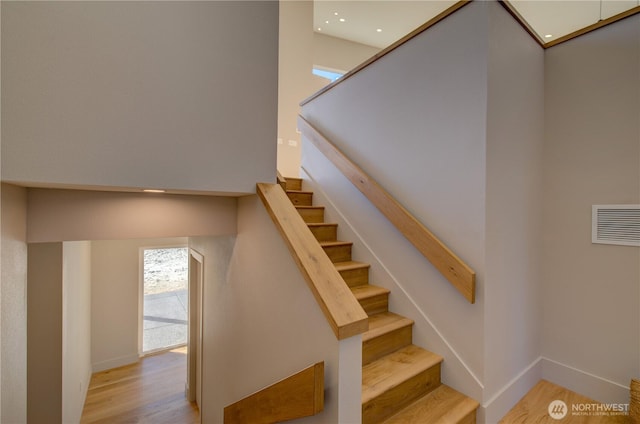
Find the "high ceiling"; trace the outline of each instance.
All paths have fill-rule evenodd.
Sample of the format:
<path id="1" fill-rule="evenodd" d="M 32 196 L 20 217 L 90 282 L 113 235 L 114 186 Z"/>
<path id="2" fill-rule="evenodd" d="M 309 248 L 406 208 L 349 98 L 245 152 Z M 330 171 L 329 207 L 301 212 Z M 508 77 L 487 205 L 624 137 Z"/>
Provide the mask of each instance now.
<path id="1" fill-rule="evenodd" d="M 407 1 L 403 0 L 314 0 L 314 30 L 320 33 L 380 48 L 388 46 L 452 5 L 458 1 L 430 0 Z M 548 42 L 611 17 L 627 10 L 640 6 L 640 0 L 510 0 L 511 4 L 539 36 L 544 42 Z"/>

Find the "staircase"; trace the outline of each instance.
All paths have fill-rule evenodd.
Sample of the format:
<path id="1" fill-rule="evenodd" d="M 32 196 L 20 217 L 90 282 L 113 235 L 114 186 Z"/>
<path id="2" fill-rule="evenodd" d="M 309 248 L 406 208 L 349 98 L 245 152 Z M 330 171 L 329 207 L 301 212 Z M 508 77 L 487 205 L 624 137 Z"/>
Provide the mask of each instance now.
<path id="1" fill-rule="evenodd" d="M 378 423 L 392 424 L 409 423 L 432 424 L 475 423 L 478 403 L 440 382 L 442 357 L 412 344 L 412 329 L 414 321 L 388 311 L 389 290 L 369 284 L 369 264 L 352 261 L 352 242 L 337 240 L 337 224 L 324 222 L 324 207 L 312 205 L 313 192 L 302 190 L 302 180 L 297 178 L 285 178 L 284 190 L 369 317 L 369 330 L 362 335 L 362 420 L 363 424 Z"/>

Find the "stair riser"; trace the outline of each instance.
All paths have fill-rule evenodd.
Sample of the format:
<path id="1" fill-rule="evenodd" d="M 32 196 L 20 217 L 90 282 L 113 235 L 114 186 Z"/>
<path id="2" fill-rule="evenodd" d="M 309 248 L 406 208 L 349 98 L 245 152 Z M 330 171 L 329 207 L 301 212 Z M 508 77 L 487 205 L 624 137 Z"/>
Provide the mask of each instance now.
<path id="1" fill-rule="evenodd" d="M 476 410 L 474 410 L 471 412 L 463 418 L 464 419 L 459 420 L 457 424 L 476 424 Z"/>
<path id="2" fill-rule="evenodd" d="M 293 204 L 297 206 L 312 206 L 312 201 L 313 193 L 305 193 L 287 192 L 287 195 Z"/>
<path id="3" fill-rule="evenodd" d="M 368 298 L 364 299 L 360 299 L 359 302 L 362 307 L 369 316 L 379 313 L 388 311 L 388 293 L 375 296 Z"/>
<path id="4" fill-rule="evenodd" d="M 391 416 L 417 399 L 423 396 L 436 388 L 440 385 L 440 363 L 432 367 L 392 388 L 362 405 L 362 424 L 375 424 Z"/>
<path id="5" fill-rule="evenodd" d="M 311 226 L 310 228 L 316 239 L 321 242 L 324 241 L 337 241 L 337 225 L 324 225 L 322 226 Z"/>
<path id="6" fill-rule="evenodd" d="M 351 261 L 352 245 L 342 245 L 340 246 L 323 246 L 323 248 L 332 262 L 334 263 L 338 262 Z"/>
<path id="7" fill-rule="evenodd" d="M 350 270 L 340 271 L 340 274 L 350 288 L 355 286 L 364 285 L 369 283 L 369 268 L 359 268 Z"/>
<path id="8" fill-rule="evenodd" d="M 306 223 L 322 223 L 324 220 L 324 209 L 298 209 L 298 211 L 301 216 Z"/>
<path id="9" fill-rule="evenodd" d="M 302 180 L 300 179 L 285 178 L 286 182 L 286 190 L 302 190 Z"/>
<path id="10" fill-rule="evenodd" d="M 370 340 L 363 342 L 362 353 L 362 361 L 363 365 L 369 364 L 375 360 L 380 358 L 412 343 L 412 326 L 408 324 L 408 326 L 400 328 Z"/>

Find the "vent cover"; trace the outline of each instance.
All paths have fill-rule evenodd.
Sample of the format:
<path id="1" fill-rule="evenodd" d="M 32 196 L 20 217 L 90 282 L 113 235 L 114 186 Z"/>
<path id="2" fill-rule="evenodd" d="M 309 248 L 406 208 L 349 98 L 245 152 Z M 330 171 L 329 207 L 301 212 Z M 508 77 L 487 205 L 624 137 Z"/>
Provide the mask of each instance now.
<path id="1" fill-rule="evenodd" d="M 621 245 L 632 246 L 640 246 L 640 205 L 592 205 L 592 243 Z"/>

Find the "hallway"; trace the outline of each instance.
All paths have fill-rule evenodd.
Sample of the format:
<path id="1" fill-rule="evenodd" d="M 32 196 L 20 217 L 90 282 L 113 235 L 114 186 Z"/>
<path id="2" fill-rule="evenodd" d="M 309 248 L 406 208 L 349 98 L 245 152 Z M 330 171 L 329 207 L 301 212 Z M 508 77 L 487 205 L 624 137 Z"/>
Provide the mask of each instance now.
<path id="1" fill-rule="evenodd" d="M 199 411 L 196 405 L 187 401 L 185 397 L 185 383 L 187 372 L 187 362 L 186 347 L 180 348 L 142 358 L 138 363 L 97 373 L 92 376 L 82 416 L 81 423 L 133 423 L 172 424 L 176 423 L 191 424 L 198 424 L 200 420 Z"/>

